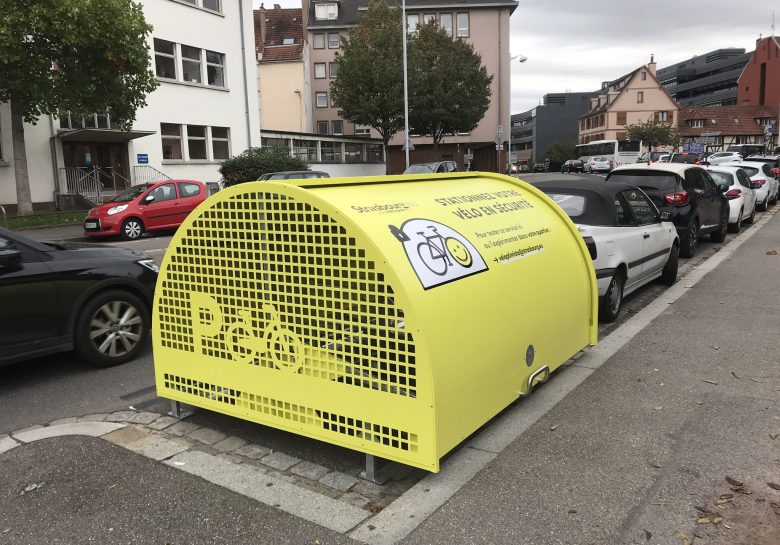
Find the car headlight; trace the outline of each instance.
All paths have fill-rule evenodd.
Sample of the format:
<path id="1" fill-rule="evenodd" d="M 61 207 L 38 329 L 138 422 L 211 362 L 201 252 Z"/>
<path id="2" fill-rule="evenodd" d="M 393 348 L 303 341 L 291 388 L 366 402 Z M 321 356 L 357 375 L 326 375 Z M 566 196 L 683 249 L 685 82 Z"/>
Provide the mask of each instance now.
<path id="1" fill-rule="evenodd" d="M 146 259 L 136 262 L 140 265 L 156 273 L 159 273 L 159 267 L 153 259 Z"/>
<path id="2" fill-rule="evenodd" d="M 124 204 L 126 205 L 120 205 L 110 208 L 107 212 L 108 215 L 113 215 L 123 211 L 128 208 L 128 205 Z"/>

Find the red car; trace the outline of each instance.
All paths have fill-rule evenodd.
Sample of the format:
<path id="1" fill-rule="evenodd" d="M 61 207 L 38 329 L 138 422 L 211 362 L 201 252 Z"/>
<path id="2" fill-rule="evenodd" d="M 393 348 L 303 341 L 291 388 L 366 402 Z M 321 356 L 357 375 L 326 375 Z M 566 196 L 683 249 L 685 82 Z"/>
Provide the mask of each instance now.
<path id="1" fill-rule="evenodd" d="M 167 180 L 134 186 L 105 203 L 89 211 L 83 225 L 85 234 L 91 237 L 108 236 L 121 236 L 126 239 L 133 240 L 138 239 L 146 232 L 174 229 L 178 227 L 192 210 L 207 198 L 208 192 L 204 183 L 190 180 Z"/>

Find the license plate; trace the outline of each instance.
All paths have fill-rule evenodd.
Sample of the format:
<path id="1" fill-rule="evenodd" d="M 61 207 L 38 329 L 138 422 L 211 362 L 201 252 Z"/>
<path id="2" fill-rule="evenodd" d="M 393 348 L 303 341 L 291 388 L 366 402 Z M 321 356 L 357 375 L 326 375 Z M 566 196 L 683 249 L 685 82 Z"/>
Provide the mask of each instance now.
<path id="1" fill-rule="evenodd" d="M 84 223 L 84 227 L 88 229 L 98 228 L 98 222 L 96 221 L 87 221 Z"/>

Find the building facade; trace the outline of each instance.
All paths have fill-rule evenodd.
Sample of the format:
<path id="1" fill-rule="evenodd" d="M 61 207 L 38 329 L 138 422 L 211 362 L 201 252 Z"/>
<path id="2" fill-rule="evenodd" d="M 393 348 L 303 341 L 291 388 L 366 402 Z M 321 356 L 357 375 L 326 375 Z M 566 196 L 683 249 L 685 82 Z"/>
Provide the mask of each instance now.
<path id="1" fill-rule="evenodd" d="M 511 116 L 511 162 L 516 163 L 530 164 L 543 161 L 548 156 L 550 148 L 555 141 L 578 141 L 578 120 L 586 111 L 589 107 L 589 101 L 597 93 L 591 92 L 581 92 L 579 93 L 549 93 L 543 96 L 543 104 L 525 112 Z"/>
<path id="2" fill-rule="evenodd" d="M 744 49 L 726 48 L 712 51 L 657 70 L 657 78 L 671 96 L 682 106 L 713 106 L 737 104 L 737 82 L 752 53 L 746 53 Z"/>
<path id="3" fill-rule="evenodd" d="M 733 105 L 717 107 L 689 107 L 680 110 L 678 128 L 683 144 L 690 143 L 701 144 L 703 151 L 708 153 L 727 150 L 730 146 L 738 144 L 753 144 L 764 145 L 769 152 L 774 150 L 777 139 L 771 136 L 777 134 L 779 105 Z M 765 138 L 769 132 L 770 138 Z"/>
<path id="4" fill-rule="evenodd" d="M 579 119 L 579 143 L 585 143 L 596 140 L 613 139 L 627 139 L 626 128 L 629 125 L 654 119 L 661 122 L 672 124 L 676 123 L 679 106 L 659 82 L 656 78 L 656 64 L 652 61 L 615 80 L 603 83 L 598 95 L 590 99 L 590 103 L 586 113 Z"/>
<path id="5" fill-rule="evenodd" d="M 503 170 L 506 154 L 497 152 L 496 147 L 499 131 L 501 135 L 499 144 L 502 149 L 509 136 L 509 86 L 510 82 L 509 61 L 509 18 L 518 5 L 517 0 L 459 0 L 443 3 L 432 3 L 426 0 L 406 0 L 407 28 L 414 29 L 417 24 L 433 19 L 455 39 L 463 39 L 473 44 L 489 74 L 493 75 L 491 103 L 483 119 L 470 134 L 446 136 L 435 156 L 430 137 L 413 137 L 412 142 L 415 149 L 411 152 L 411 163 L 436 160 L 454 160 L 464 169 L 467 165 L 484 170 Z M 307 19 L 307 38 L 310 57 L 313 104 L 319 96 L 324 106 L 313 108 L 313 126 L 315 133 L 331 135 L 368 136 L 372 134 L 371 128 L 351 125 L 338 117 L 338 109 L 331 103 L 330 84 L 339 72 L 335 57 L 340 47 L 340 40 L 347 37 L 349 30 L 358 24 L 361 14 L 367 10 L 369 2 L 365 0 L 303 0 L 304 15 Z M 398 134 L 391 140 L 388 160 L 392 172 L 402 172 L 404 167 L 403 134 Z M 399 0 L 389 0 L 389 5 L 400 6 Z"/>
<path id="6" fill-rule="evenodd" d="M 259 142 L 256 60 L 253 48 L 254 40 L 251 0 L 141 0 L 145 18 L 154 27 L 148 42 L 151 69 L 157 76 L 159 87 L 147 97 L 147 106 L 137 111 L 131 130 L 122 132 L 108 112 L 98 112 L 86 119 L 74 119 L 67 112 L 40 119 L 36 125 L 25 124 L 25 137 L 31 194 L 35 210 L 51 210 L 75 201 L 71 197 L 80 195 L 93 201 L 102 199 L 132 184 L 167 177 L 201 180 L 205 182 L 218 181 L 220 162 Z M 17 208 L 10 125 L 10 106 L 2 103 L 0 110 L 0 201 L 11 213 Z"/>
<path id="7" fill-rule="evenodd" d="M 775 36 L 757 40 L 756 49 L 739 78 L 738 105 L 780 105 L 780 40 Z"/>

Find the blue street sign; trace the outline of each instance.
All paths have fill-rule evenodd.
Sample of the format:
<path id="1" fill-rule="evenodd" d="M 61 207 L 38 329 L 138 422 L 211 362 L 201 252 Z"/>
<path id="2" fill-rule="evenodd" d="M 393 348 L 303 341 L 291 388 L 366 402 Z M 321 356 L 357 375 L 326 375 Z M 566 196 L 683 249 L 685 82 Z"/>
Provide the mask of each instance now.
<path id="1" fill-rule="evenodd" d="M 140 164 L 148 164 L 149 160 L 148 159 L 148 154 L 137 154 L 137 163 Z"/>

